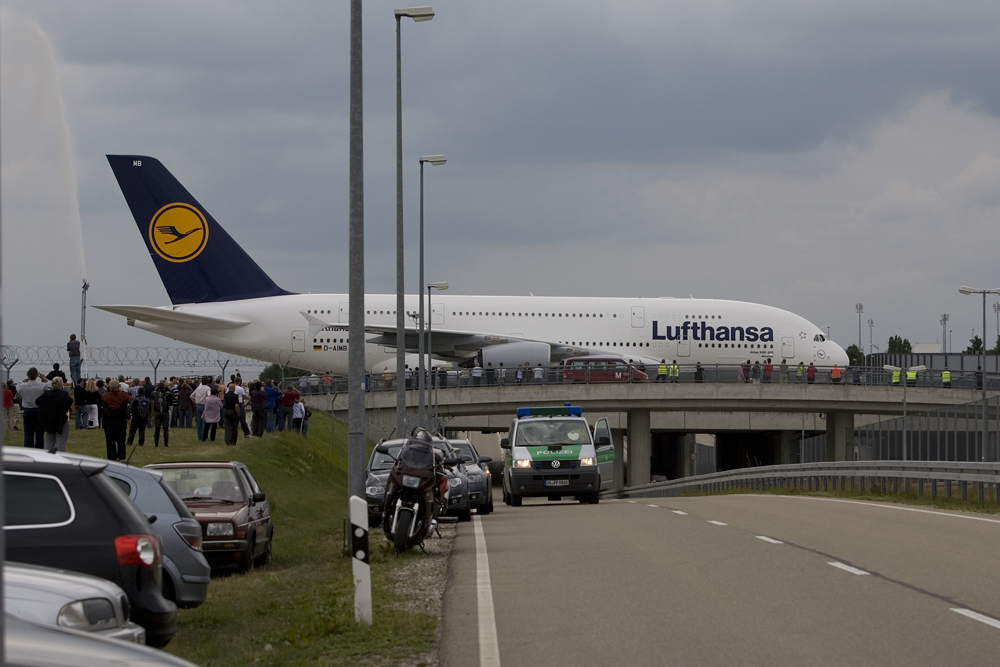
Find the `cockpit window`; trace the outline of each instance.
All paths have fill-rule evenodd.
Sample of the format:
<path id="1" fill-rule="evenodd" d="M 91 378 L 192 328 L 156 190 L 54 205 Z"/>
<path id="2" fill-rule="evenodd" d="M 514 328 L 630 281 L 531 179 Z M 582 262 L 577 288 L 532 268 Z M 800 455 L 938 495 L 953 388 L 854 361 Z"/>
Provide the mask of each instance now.
<path id="1" fill-rule="evenodd" d="M 820 334 L 816 334 L 814 337 L 814 342 L 823 342 L 826 340 L 824 335 Z"/>

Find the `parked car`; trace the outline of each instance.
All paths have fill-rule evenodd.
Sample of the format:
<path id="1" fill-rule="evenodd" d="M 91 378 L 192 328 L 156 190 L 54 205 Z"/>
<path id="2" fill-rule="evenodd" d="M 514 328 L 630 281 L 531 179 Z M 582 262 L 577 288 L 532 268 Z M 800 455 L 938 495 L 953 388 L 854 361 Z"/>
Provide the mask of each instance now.
<path id="1" fill-rule="evenodd" d="M 150 520 L 162 539 L 164 560 L 163 595 L 182 608 L 198 607 L 206 599 L 212 569 L 202 553 L 202 527 L 187 507 L 164 480 L 159 471 L 130 466 L 124 463 L 110 462 L 105 470 L 105 474 L 109 475 Z M 68 458 L 79 460 L 101 460 L 75 454 L 62 454 Z"/>
<path id="2" fill-rule="evenodd" d="M 265 495 L 245 465 L 239 462 L 200 462 L 152 463 L 145 467 L 160 472 L 166 485 L 177 494 L 201 525 L 203 554 L 213 568 L 234 568 L 247 572 L 272 560 L 274 528 Z"/>
<path id="3" fill-rule="evenodd" d="M 493 512 L 492 483 L 492 477 L 487 464 L 492 461 L 492 457 L 479 455 L 472 443 L 468 440 L 450 439 L 450 443 L 457 452 L 464 462 L 468 484 L 469 505 L 479 514 L 484 515 Z"/>
<path id="4" fill-rule="evenodd" d="M 399 438 L 378 443 L 386 445 L 387 452 L 373 451 L 367 466 L 366 495 L 368 510 L 369 525 L 377 525 L 381 522 L 385 495 L 385 485 L 396 456 L 404 441 Z M 441 514 L 457 516 L 460 522 L 471 520 L 471 511 L 467 494 L 468 485 L 464 463 L 453 468 L 447 468 L 449 479 L 449 489 L 447 499 L 447 507 L 442 508 Z M 454 452 L 447 440 L 436 438 L 433 442 L 434 447 L 441 452 L 442 458 L 446 458 Z"/>
<path id="5" fill-rule="evenodd" d="M 111 581 L 124 590 L 130 604 L 132 618 L 146 629 L 146 643 L 160 648 L 168 643 L 177 630 L 177 606 L 162 595 L 162 542 L 147 519 L 105 472 L 106 461 L 77 460 L 32 449 L 4 447 L 4 460 L 6 521 L 5 530 L 7 560 L 83 572 Z"/>
<path id="6" fill-rule="evenodd" d="M 563 383 L 613 383 L 646 382 L 648 378 L 647 374 L 619 357 L 607 356 L 591 356 L 587 357 L 577 357 L 566 359 L 562 371 Z"/>
<path id="7" fill-rule="evenodd" d="M 130 620 L 130 605 L 124 591 L 112 582 L 86 574 L 39 566 L 9 562 L 4 564 L 4 610 L 23 620 L 50 626 L 69 628 L 110 638 L 145 644 L 146 632 L 142 626 Z"/>
<path id="8" fill-rule="evenodd" d="M 5 617 L 4 627 L 5 651 L 5 667 L 99 667 L 126 665 L 130 667 L 197 667 L 191 663 L 168 653 L 132 643 L 107 638 L 91 633 L 33 623 L 7 613 Z"/>

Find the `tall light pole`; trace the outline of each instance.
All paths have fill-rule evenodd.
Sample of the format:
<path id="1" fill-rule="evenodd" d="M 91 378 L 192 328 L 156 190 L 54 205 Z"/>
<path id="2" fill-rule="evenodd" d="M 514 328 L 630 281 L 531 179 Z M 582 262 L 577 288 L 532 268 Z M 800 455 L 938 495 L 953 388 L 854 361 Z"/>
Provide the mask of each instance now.
<path id="1" fill-rule="evenodd" d="M 904 368 L 891 365 L 883 365 L 884 369 L 891 372 L 899 372 L 903 383 L 903 426 L 902 461 L 909 461 L 908 450 L 907 412 L 906 395 L 906 390 L 907 386 L 906 377 L 909 371 L 920 372 L 926 370 L 926 366 L 921 365 Z"/>
<path id="2" fill-rule="evenodd" d="M 963 286 L 958 289 L 963 295 L 982 294 L 983 298 L 983 337 L 981 351 L 981 359 L 980 368 L 982 383 L 983 421 L 982 444 L 981 460 L 996 460 L 998 457 L 986 451 L 988 444 L 988 411 L 985 354 L 986 348 L 986 298 L 987 294 L 1000 294 L 1000 288 L 981 290 L 965 286 Z"/>
<path id="3" fill-rule="evenodd" d="M 870 334 L 870 339 L 869 354 L 873 353 L 873 328 L 874 324 L 873 319 L 869 318 L 867 322 Z"/>
<path id="4" fill-rule="evenodd" d="M 1000 302 L 993 303 L 993 309 L 996 314 L 997 320 L 998 340 L 1000 340 Z"/>
<path id="5" fill-rule="evenodd" d="M 431 290 L 434 289 L 441 291 L 447 290 L 449 286 L 447 282 L 436 282 L 432 283 L 427 283 L 428 303 L 428 329 L 427 333 L 428 349 L 428 362 L 432 365 L 433 352 L 431 334 L 432 336 L 432 317 Z M 433 419 L 436 424 L 437 418 L 436 401 L 431 402 L 435 406 L 433 410 Z M 432 386 L 436 387 L 438 383 L 433 383 Z"/>
<path id="6" fill-rule="evenodd" d="M 947 323 L 949 320 L 949 315 L 946 313 L 941 316 L 940 323 L 943 328 L 941 348 L 942 353 L 946 353 L 948 351 L 946 346 L 947 342 Z"/>
<path id="7" fill-rule="evenodd" d="M 396 338 L 397 350 L 396 359 L 397 437 L 405 437 L 406 398 L 404 376 L 405 346 L 405 289 L 404 285 L 403 214 L 402 120 L 401 83 L 401 17 L 411 17 L 416 23 L 434 18 L 434 11 L 429 7 L 415 7 L 394 10 L 397 26 L 397 203 L 397 261 Z"/>
<path id="8" fill-rule="evenodd" d="M 421 292 L 420 297 L 418 331 L 419 335 L 418 356 L 422 375 L 419 387 L 419 407 L 418 412 L 421 426 L 426 425 L 427 419 L 425 396 L 425 385 L 429 380 L 433 385 L 433 380 L 428 372 L 430 368 L 425 357 L 424 324 L 424 300 Z M 447 162 L 445 155 L 432 155 L 419 157 L 420 173 L 420 211 L 419 234 L 419 285 L 424 285 L 424 163 L 428 162 L 435 166 L 443 165 Z M 430 298 L 430 293 L 428 289 L 428 303 Z"/>
<path id="9" fill-rule="evenodd" d="M 858 351 L 861 352 L 863 343 L 862 342 L 862 320 L 863 306 L 860 302 L 856 304 L 856 310 L 858 314 L 859 320 L 859 334 Z"/>

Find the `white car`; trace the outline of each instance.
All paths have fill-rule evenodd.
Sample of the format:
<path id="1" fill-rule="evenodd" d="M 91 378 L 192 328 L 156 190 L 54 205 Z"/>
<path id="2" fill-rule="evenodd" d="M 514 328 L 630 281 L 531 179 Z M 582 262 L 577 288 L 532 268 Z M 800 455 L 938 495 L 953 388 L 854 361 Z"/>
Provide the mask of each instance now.
<path id="1" fill-rule="evenodd" d="M 85 574 L 38 566 L 8 562 L 4 566 L 4 604 L 6 613 L 31 622 L 93 633 L 100 636 L 144 644 L 146 631 L 142 626 L 130 621 L 130 605 L 124 591 L 112 582 Z"/>

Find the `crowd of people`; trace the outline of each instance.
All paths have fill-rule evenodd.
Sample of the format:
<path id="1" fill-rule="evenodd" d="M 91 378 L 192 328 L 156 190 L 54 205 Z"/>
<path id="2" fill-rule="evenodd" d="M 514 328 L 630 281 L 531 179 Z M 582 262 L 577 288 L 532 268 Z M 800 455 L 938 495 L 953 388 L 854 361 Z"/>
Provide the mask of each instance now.
<path id="1" fill-rule="evenodd" d="M 56 451 L 65 451 L 72 421 L 77 429 L 104 429 L 108 460 L 125 460 L 128 447 L 145 445 L 147 429 L 151 429 L 154 447 L 169 446 L 171 428 L 195 429 L 200 442 L 214 442 L 221 425 L 225 445 L 236 446 L 240 431 L 247 438 L 260 438 L 269 432 L 292 430 L 306 436 L 311 412 L 303 401 L 299 391 L 290 386 L 282 390 L 272 380 L 244 382 L 238 371 L 225 383 L 222 376 L 174 377 L 154 383 L 150 378 L 90 378 L 74 377 L 68 380 L 57 362 L 46 376 L 32 366 L 20 384 L 9 379 L 3 389 L 4 428 L 9 431 L 23 430 L 24 446 Z M 79 366 L 71 364 L 72 375 L 79 376 Z"/>

